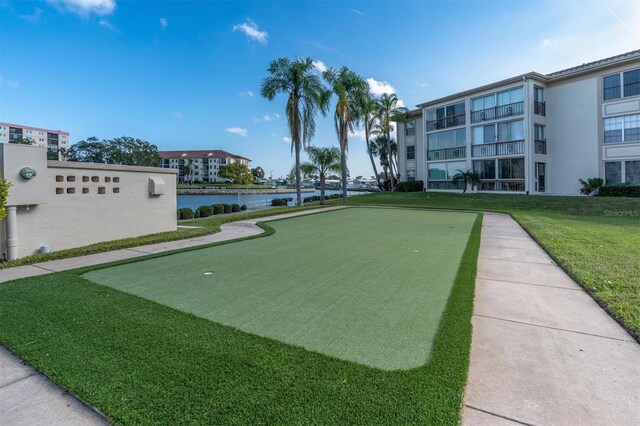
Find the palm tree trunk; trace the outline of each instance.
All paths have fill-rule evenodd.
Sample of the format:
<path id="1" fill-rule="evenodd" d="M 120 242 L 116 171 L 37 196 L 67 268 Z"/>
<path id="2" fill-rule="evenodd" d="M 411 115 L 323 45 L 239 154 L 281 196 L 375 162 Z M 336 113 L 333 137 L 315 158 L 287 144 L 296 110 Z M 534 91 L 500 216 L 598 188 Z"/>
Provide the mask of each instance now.
<path id="1" fill-rule="evenodd" d="M 371 151 L 369 139 L 369 130 L 365 120 L 365 139 L 367 147 L 367 151 L 369 155 L 377 185 L 379 186 L 379 177 L 372 152 Z"/>
<path id="2" fill-rule="evenodd" d="M 320 173 L 320 181 L 321 191 L 320 200 L 320 204 L 323 205 L 325 200 L 325 175 L 324 173 Z"/>
<path id="3" fill-rule="evenodd" d="M 346 205 L 348 197 L 347 194 L 347 166 L 346 147 L 346 143 L 341 143 L 341 170 L 342 184 L 343 200 L 343 204 Z M 346 132 L 343 137 L 346 139 Z"/>
<path id="4" fill-rule="evenodd" d="M 387 149 L 388 149 L 387 153 L 389 166 L 390 176 L 389 175 L 390 183 L 390 191 L 393 192 L 394 190 L 394 181 L 395 175 L 393 165 L 393 158 L 391 150 L 391 146 L 390 133 L 388 129 L 387 132 Z"/>
<path id="5" fill-rule="evenodd" d="M 298 139 L 295 143 L 295 166 L 296 188 L 296 206 L 302 206 L 301 191 L 301 179 L 300 160 L 301 143 Z"/>

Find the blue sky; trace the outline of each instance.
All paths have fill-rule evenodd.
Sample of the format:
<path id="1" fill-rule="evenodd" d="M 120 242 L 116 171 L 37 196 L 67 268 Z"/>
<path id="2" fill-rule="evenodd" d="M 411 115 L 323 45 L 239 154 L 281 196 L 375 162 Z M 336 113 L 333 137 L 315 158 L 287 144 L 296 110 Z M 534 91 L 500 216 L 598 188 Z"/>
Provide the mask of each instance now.
<path id="1" fill-rule="evenodd" d="M 147 139 L 162 149 L 223 149 L 248 157 L 276 177 L 286 174 L 293 163 L 283 111 L 285 100 L 282 96 L 271 102 L 260 97 L 259 88 L 270 60 L 283 56 L 308 56 L 330 67 L 347 66 L 369 80 L 375 92 L 394 90 L 407 106 L 528 71 L 549 72 L 640 48 L 640 1 L 632 0 L 453 1 L 172 1 L 79 0 L 0 1 L 0 121 L 67 130 L 73 142 L 89 137 L 109 138 L 126 135 Z M 360 131 L 350 139 L 349 167 L 352 175 L 372 175 Z M 337 145 L 331 117 L 319 117 L 315 145 Z"/>

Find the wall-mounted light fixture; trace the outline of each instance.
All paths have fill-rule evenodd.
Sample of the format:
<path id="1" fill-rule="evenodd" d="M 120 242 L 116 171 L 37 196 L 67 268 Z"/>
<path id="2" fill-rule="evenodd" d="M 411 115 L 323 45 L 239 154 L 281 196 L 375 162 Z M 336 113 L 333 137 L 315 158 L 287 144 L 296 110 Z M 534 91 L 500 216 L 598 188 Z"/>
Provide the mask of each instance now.
<path id="1" fill-rule="evenodd" d="M 34 178 L 37 174 L 36 170 L 30 167 L 25 167 L 21 169 L 20 173 L 21 177 L 28 180 Z"/>

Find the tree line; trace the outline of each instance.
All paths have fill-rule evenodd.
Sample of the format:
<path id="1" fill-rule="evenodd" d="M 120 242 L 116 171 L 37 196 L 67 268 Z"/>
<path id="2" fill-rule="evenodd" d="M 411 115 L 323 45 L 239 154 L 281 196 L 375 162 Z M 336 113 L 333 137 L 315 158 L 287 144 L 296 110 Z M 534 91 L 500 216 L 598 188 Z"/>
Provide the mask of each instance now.
<path id="1" fill-rule="evenodd" d="M 369 85 L 361 76 L 345 67 L 338 69 L 329 68 L 322 73 L 322 80 L 317 74 L 311 58 L 280 58 L 271 62 L 267 70 L 268 74 L 263 80 L 261 87 L 261 96 L 273 101 L 278 94 L 286 95 L 285 114 L 291 136 L 292 152 L 295 156 L 296 203 L 301 206 L 301 168 L 300 155 L 303 148 L 308 149 L 315 135 L 316 129 L 316 118 L 318 114 L 325 116 L 332 110 L 340 157 L 340 165 L 326 159 L 338 153 L 330 148 L 318 148 L 324 152 L 320 155 L 318 149 L 309 151 L 309 157 L 312 165 L 320 175 L 322 187 L 324 173 L 328 171 L 340 172 L 342 181 L 343 203 L 347 204 L 347 154 L 349 146 L 349 134 L 353 133 L 355 127 L 363 125 L 365 133 L 365 139 L 374 174 L 380 185 L 380 177 L 373 156 L 386 157 L 386 162 L 382 162 L 385 173 L 390 179 L 390 190 L 394 191 L 394 178 L 397 173 L 397 164 L 394 164 L 391 134 L 394 129 L 394 123 L 406 121 L 408 109 L 398 106 L 398 97 L 394 94 L 383 94 L 379 99 L 371 94 Z M 378 140 L 373 144 L 371 139 L 371 135 L 378 135 Z M 331 100 L 335 98 L 335 103 L 332 109 Z M 386 150 L 379 145 L 386 144 Z M 318 160 L 323 159 L 322 165 Z"/>

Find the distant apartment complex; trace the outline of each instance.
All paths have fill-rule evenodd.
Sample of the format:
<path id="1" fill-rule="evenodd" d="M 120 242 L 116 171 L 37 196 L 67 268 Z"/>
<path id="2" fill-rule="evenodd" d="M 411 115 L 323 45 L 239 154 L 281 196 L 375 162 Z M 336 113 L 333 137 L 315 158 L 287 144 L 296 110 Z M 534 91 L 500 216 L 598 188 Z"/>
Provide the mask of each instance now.
<path id="1" fill-rule="evenodd" d="M 418 105 L 418 109 L 410 112 L 407 124 L 398 126 L 400 180 L 424 180 L 426 190 L 456 190 L 451 180 L 457 171 L 471 169 L 477 172 L 481 180 L 477 191 L 516 193 L 577 195 L 580 185 L 577 179 L 602 176 L 607 184 L 625 183 L 640 185 L 640 50 L 639 50 L 544 75 L 533 72 L 441 98 Z"/>
<path id="2" fill-rule="evenodd" d="M 159 154 L 162 159 L 162 167 L 176 169 L 179 171 L 178 180 L 185 181 L 185 166 L 189 164 L 192 172 L 191 180 L 194 182 L 223 182 L 227 179 L 218 176 L 219 168 L 234 163 L 239 163 L 251 168 L 251 160 L 222 150 L 192 150 L 190 151 L 160 151 Z"/>
<path id="3" fill-rule="evenodd" d="M 20 140 L 26 140 L 31 141 L 34 146 L 42 146 L 56 152 L 61 148 L 69 149 L 69 133 L 61 130 L 54 130 L 27 126 L 15 124 L 0 122 L 0 143 L 11 143 Z"/>

